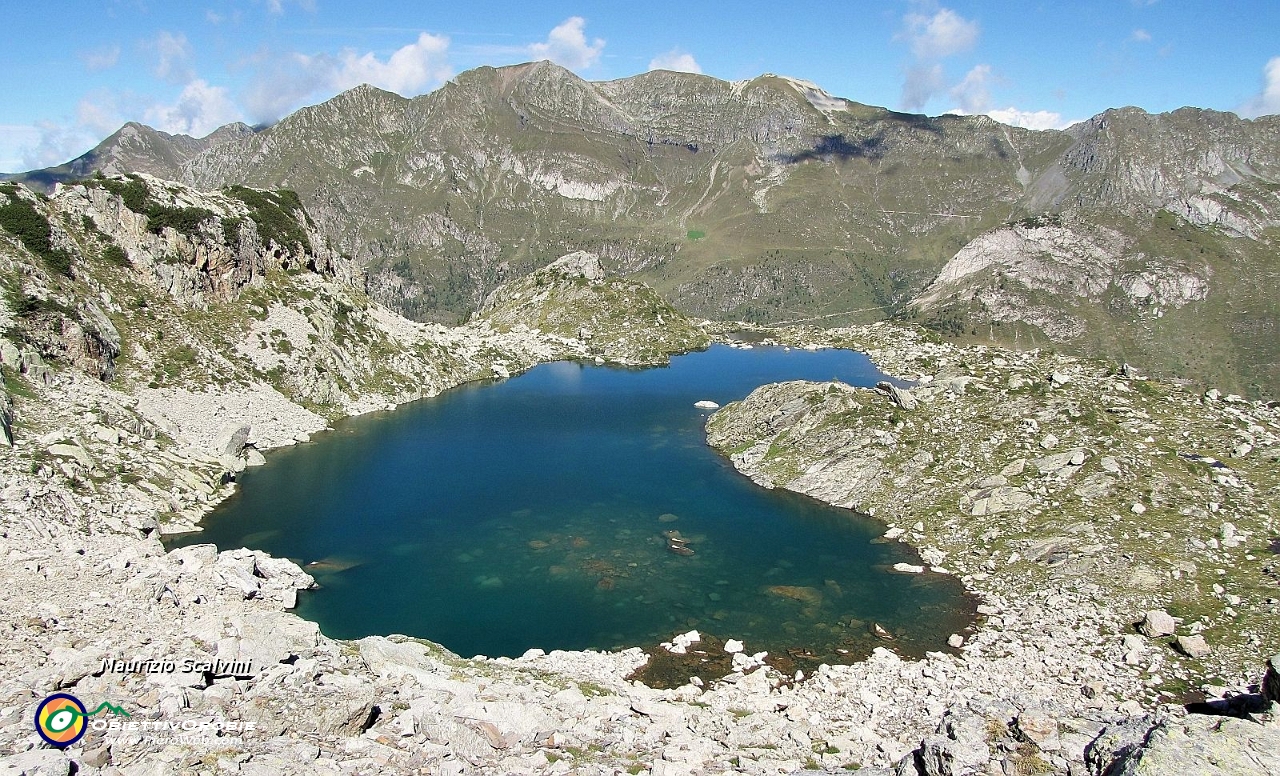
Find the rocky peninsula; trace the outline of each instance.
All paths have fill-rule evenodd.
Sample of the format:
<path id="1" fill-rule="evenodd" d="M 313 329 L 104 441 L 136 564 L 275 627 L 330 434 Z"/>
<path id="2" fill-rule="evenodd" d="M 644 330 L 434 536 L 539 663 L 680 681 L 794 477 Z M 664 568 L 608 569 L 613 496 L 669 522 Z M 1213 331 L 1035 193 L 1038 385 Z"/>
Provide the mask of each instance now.
<path id="1" fill-rule="evenodd" d="M 234 487 L 234 474 L 274 447 L 305 442 L 339 416 L 391 408 L 468 380 L 500 378 L 546 360 L 572 358 L 641 365 L 702 346 L 738 327 L 687 320 L 643 285 L 606 278 L 592 255 L 575 254 L 493 293 L 477 319 L 455 328 L 411 322 L 367 300 L 358 271 L 327 245 L 287 193 L 238 190 L 211 195 L 137 175 L 63 187 L 49 200 L 12 186 L 2 194 L 45 224 L 44 240 L 0 238 L 4 376 L 0 569 L 0 772 L 40 774 L 317 773 L 661 774 L 838 772 L 959 773 L 1274 772 L 1280 729 L 1266 703 L 1280 696 L 1280 664 L 1263 679 L 1262 657 L 1279 651 L 1275 546 L 1279 415 L 1271 406 L 1142 379 L 1129 369 L 1041 353 L 954 347 L 897 326 L 764 332 L 782 345 L 857 348 L 916 387 L 861 390 L 837 383 L 769 385 L 710 416 L 708 441 L 760 484 L 799 491 L 886 520 L 886 537 L 920 549 L 919 574 L 955 573 L 982 599 L 980 627 L 953 638 L 954 651 L 907 661 L 885 646 L 864 662 L 793 677 L 746 663 L 717 682 L 657 691 L 629 678 L 649 657 L 640 649 L 465 659 L 429 642 L 392 635 L 337 642 L 288 611 L 313 580 L 292 561 L 205 545 L 165 553 L 160 535 L 190 528 Z M 46 745 L 31 723 L 39 702 L 55 691 L 123 709 L 88 718 L 89 733 L 65 750 Z M 1194 692 L 1235 717 L 1185 715 L 1182 704 Z"/>

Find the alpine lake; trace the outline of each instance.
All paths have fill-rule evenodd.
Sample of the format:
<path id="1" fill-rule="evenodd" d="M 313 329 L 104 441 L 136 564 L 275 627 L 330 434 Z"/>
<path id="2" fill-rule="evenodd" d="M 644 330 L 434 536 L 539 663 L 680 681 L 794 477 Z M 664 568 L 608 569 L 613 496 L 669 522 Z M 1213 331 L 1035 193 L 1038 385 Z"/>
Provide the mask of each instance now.
<path id="1" fill-rule="evenodd" d="M 346 419 L 311 443 L 272 451 L 265 466 L 243 472 L 237 492 L 205 520 L 203 531 L 172 538 L 170 547 L 212 542 L 222 549 L 248 547 L 293 559 L 317 579 L 318 589 L 301 593 L 296 612 L 340 640 L 398 633 L 431 640 L 460 655 L 519 656 L 530 648 L 575 650 L 644 647 L 654 658 L 638 677 L 655 686 L 673 686 L 695 675 L 712 678 L 729 673 L 729 658 L 718 648 L 729 638 L 744 641 L 747 653 L 769 651 L 769 663 L 785 672 L 862 659 L 877 645 L 908 655 L 947 649 L 946 638 L 973 625 L 974 602 L 952 575 L 893 573 L 895 562 L 921 563 L 911 548 L 881 539 L 883 523 L 794 493 L 758 487 L 704 442 L 708 411 L 693 406 L 701 399 L 726 404 L 771 381 L 832 379 L 867 387 L 887 378 L 863 355 L 852 351 L 717 346 L 673 358 L 667 368 L 629 369 L 564 362 L 547 363 L 500 382 L 471 383 L 388 412 Z M 704 636 L 686 656 L 673 656 L 657 645 L 693 628 Z"/>

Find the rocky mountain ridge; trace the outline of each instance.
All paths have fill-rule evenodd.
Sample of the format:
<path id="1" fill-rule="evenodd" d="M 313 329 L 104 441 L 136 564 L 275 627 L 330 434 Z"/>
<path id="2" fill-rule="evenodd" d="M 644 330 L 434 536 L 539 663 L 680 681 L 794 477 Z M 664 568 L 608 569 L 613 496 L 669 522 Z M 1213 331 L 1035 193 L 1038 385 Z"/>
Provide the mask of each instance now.
<path id="1" fill-rule="evenodd" d="M 549 62 L 466 71 L 434 92 L 410 99 L 363 86 L 301 111 L 258 133 L 242 133 L 196 152 L 158 150 L 131 163 L 205 189 L 237 184 L 296 189 L 332 243 L 369 272 L 372 297 L 413 319 L 458 322 L 479 309 L 492 289 L 577 249 L 599 253 L 609 270 L 651 284 L 680 310 L 702 317 L 772 322 L 812 319 L 835 325 L 904 316 L 950 336 L 1015 344 L 1049 341 L 1075 352 L 1142 364 L 1162 374 L 1269 397 L 1280 383 L 1274 333 L 1262 323 L 1275 317 L 1274 301 L 1255 290 L 1275 274 L 1280 209 L 1280 117 L 1249 119 L 1191 108 L 1153 116 L 1135 108 L 1112 109 L 1062 132 L 1011 128 L 982 116 L 926 116 L 898 113 L 833 97 L 807 82 L 772 75 L 731 83 L 704 76 L 658 71 L 610 82 L 587 82 Z M 1141 293 L 1153 280 L 1194 278 L 1204 289 L 1171 316 L 1162 296 Z M 1075 245 L 1103 249 L 1112 268 L 1077 282 Z M 1021 228 L 1047 219 L 1066 233 L 1063 241 L 1009 239 Z M 966 251 L 992 254 L 989 270 L 947 282 Z M 1042 276 L 1064 274 L 1071 292 L 1046 291 Z M 1190 337 L 1204 344 L 1188 359 L 1179 344 Z M 94 153 L 105 158 L 119 142 L 110 140 Z"/>

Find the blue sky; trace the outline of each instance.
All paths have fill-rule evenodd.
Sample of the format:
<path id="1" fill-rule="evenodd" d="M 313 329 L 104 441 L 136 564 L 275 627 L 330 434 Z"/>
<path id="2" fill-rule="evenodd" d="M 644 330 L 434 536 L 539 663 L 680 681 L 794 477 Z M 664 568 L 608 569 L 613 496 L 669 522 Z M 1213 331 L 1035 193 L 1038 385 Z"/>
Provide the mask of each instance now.
<path id="1" fill-rule="evenodd" d="M 987 113 L 1007 123 L 1039 127 L 1062 126 L 1115 106 L 1135 105 L 1154 112 L 1192 105 L 1256 116 L 1280 111 L 1280 1 L 1084 0 L 1078 2 L 885 0 L 690 2 L 438 2 L 302 0 L 167 0 L 56 0 L 44 3 L 7 3 L 3 16 L 8 33 L 0 58 L 8 78 L 0 106 L 0 172 L 58 164 L 84 152 L 130 119 L 164 130 L 201 136 L 226 122 L 267 123 L 364 81 L 410 96 L 427 92 L 467 68 L 549 58 L 592 80 L 617 79 L 658 67 L 696 71 L 732 81 L 772 72 L 813 81 L 832 94 L 865 103 L 934 114 L 952 111 Z"/>

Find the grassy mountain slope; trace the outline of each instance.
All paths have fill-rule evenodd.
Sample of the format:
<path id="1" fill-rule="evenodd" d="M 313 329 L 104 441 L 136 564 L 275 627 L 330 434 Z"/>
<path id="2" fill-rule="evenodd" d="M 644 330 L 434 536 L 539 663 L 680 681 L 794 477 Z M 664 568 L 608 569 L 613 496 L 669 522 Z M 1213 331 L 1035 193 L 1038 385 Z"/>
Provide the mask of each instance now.
<path id="1" fill-rule="evenodd" d="M 433 93 L 410 99 L 364 86 L 298 112 L 268 129 L 210 146 L 181 162 L 180 179 L 205 190 L 235 184 L 295 189 L 335 248 L 369 271 L 369 296 L 415 319 L 453 322 L 475 313 L 495 287 L 577 249 L 598 253 L 609 270 L 646 281 L 684 312 L 718 318 L 839 324 L 907 315 L 945 333 L 1007 342 L 1052 341 L 1068 349 L 1126 359 L 1165 372 L 1255 393 L 1274 393 L 1277 349 L 1263 330 L 1270 310 L 1265 294 L 1250 293 L 1276 271 L 1275 229 L 1280 225 L 1280 118 L 1241 119 L 1229 114 L 1188 108 L 1155 116 L 1131 107 L 1105 112 L 1064 132 L 1018 130 L 981 117 L 907 115 L 832 97 L 811 84 L 771 74 L 733 84 L 704 76 L 657 71 L 615 81 L 592 84 L 549 62 L 467 71 Z M 1136 287 L 1189 276 L 1206 286 L 1176 305 Z M 1009 244 L 983 273 L 953 271 L 992 242 Z M 1064 235 L 1027 240 L 1016 235 L 1045 218 Z M 1179 341 L 1195 336 L 1208 345 L 1200 354 L 1187 354 Z M 1093 244 L 1105 259 L 1084 261 L 1077 244 Z M 1169 231 L 1168 216 L 1191 231 Z"/>

